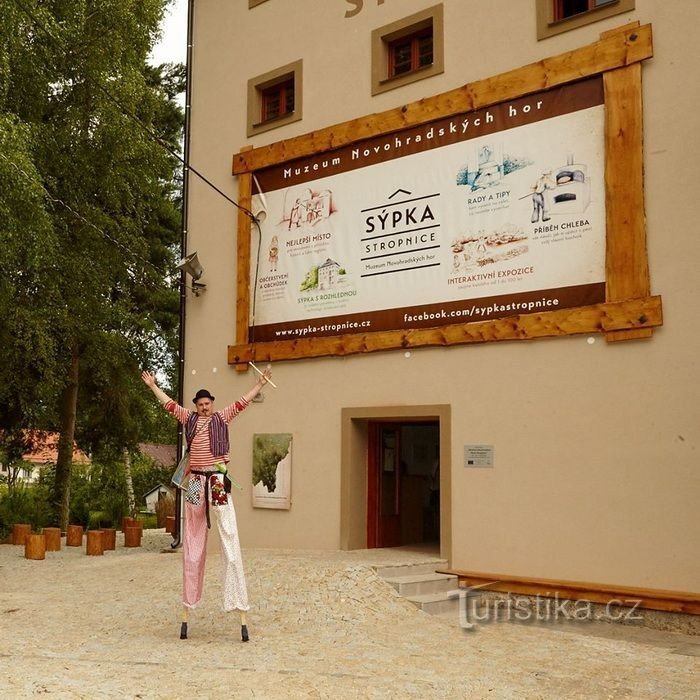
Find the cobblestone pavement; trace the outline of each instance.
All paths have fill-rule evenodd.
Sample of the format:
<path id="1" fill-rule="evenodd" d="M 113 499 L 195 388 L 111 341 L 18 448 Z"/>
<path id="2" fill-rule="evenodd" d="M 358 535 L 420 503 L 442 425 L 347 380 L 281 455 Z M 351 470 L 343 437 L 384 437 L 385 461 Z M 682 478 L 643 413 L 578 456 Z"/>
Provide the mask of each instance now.
<path id="1" fill-rule="evenodd" d="M 489 624 L 469 633 L 453 622 L 423 614 L 378 577 L 373 567 L 427 561 L 429 555 L 401 550 L 371 550 L 343 552 L 243 550 L 253 608 L 249 614 L 250 643 L 241 643 L 237 615 L 221 613 L 221 587 L 218 554 L 211 548 L 202 606 L 190 614 L 190 639 L 179 640 L 181 554 L 161 552 L 171 539 L 161 531 L 144 533 L 144 548 L 118 548 L 102 557 L 87 557 L 83 548 L 64 548 L 41 561 L 24 560 L 22 547 L 0 546 L 0 697 L 12 699 L 47 695 L 56 698 L 227 698 L 231 696 L 257 698 L 608 698 L 693 700 L 700 697 L 700 638 L 637 629 L 628 635 L 618 631 L 611 638 L 539 625 Z"/>

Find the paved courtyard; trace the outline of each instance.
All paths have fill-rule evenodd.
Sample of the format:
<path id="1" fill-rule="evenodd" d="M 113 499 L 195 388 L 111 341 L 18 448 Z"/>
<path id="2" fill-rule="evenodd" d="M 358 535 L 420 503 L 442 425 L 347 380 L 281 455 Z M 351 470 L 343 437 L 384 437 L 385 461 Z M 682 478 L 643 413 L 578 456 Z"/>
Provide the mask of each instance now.
<path id="1" fill-rule="evenodd" d="M 430 555 L 402 550 L 367 550 L 351 552 L 244 550 L 252 609 L 249 615 L 250 643 L 241 643 L 237 616 L 222 613 L 218 552 L 211 550 L 202 606 L 190 615 L 190 639 L 179 640 L 181 553 L 163 553 L 171 539 L 161 531 L 146 532 L 141 549 L 118 548 L 102 557 L 87 557 L 83 548 L 64 548 L 41 561 L 24 560 L 22 547 L 0 545 L 0 697 L 12 699 L 46 695 L 55 698 L 327 698 L 569 698 L 700 699 L 700 637 L 607 625 L 601 633 L 583 623 L 573 626 L 529 626 L 503 623 L 483 624 L 475 631 L 463 631 L 456 620 L 428 616 L 403 599 L 376 573 L 373 567 L 424 562 Z"/>

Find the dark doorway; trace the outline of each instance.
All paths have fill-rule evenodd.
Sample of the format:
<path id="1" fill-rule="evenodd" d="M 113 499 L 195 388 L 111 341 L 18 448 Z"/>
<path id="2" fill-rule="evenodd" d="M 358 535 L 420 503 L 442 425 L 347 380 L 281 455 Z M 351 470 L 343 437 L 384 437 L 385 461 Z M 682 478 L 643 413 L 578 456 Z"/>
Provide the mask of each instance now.
<path id="1" fill-rule="evenodd" d="M 368 458 L 367 547 L 391 547 L 420 544 L 439 544 L 440 523 L 439 472 L 439 455 L 440 433 L 438 421 L 370 421 L 368 425 Z"/>

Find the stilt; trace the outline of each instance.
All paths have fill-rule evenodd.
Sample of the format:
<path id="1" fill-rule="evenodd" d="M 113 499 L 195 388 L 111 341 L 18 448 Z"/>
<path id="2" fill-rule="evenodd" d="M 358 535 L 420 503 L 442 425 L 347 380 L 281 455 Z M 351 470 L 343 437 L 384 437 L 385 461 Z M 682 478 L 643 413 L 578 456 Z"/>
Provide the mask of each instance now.
<path id="1" fill-rule="evenodd" d="M 247 627 L 247 619 L 246 612 L 242 611 L 240 612 L 241 626 L 241 632 L 242 642 L 249 642 L 249 635 Z"/>
<path id="2" fill-rule="evenodd" d="M 187 639 L 188 633 L 188 608 L 183 606 L 182 620 L 180 634 L 180 639 Z"/>

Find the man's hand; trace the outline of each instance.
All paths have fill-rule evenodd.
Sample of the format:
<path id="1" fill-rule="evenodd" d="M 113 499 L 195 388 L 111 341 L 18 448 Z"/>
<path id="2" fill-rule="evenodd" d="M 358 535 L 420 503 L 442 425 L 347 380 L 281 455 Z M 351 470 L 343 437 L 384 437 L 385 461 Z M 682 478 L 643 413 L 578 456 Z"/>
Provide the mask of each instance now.
<path id="1" fill-rule="evenodd" d="M 171 401 L 170 397 L 157 386 L 156 380 L 154 374 L 143 370 L 141 377 L 143 381 L 151 390 L 159 401 L 164 405 Z"/>
<path id="2" fill-rule="evenodd" d="M 154 374 L 146 371 L 141 372 L 141 378 L 148 387 L 152 389 L 157 386 L 155 376 Z"/>

